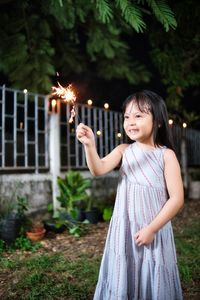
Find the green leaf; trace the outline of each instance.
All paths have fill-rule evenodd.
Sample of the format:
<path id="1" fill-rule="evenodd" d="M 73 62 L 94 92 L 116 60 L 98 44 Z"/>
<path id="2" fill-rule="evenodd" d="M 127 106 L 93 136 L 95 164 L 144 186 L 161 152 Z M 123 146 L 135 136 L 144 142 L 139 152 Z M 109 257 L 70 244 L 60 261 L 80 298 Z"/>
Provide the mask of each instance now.
<path id="1" fill-rule="evenodd" d="M 171 9 L 166 2 L 167 1 L 161 0 L 147 0 L 148 5 L 152 8 L 153 12 L 158 20 L 160 22 L 163 24 L 166 31 L 169 31 L 170 27 L 173 29 L 176 29 L 177 25 L 176 18 L 175 20 L 174 14 Z"/>
<path id="2" fill-rule="evenodd" d="M 143 32 L 145 28 L 146 30 L 146 25 L 143 19 L 142 15 L 141 10 L 136 3 L 131 2 L 127 0 L 116 0 L 116 3 L 122 11 L 122 15 L 127 23 L 132 27 L 134 28 L 136 32 Z"/>
<path id="3" fill-rule="evenodd" d="M 110 21 L 113 17 L 113 13 L 111 7 L 109 3 L 111 1 L 103 0 L 98 0 L 94 1 L 96 2 L 96 7 L 98 11 L 99 15 L 99 19 L 104 23 L 106 23 L 110 22 Z"/>

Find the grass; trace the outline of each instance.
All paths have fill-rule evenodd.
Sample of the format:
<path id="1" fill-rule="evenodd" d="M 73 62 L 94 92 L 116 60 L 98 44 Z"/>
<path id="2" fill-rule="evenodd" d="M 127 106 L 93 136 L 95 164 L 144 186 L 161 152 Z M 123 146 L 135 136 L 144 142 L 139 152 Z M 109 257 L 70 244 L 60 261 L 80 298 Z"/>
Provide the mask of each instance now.
<path id="1" fill-rule="evenodd" d="M 191 223 L 189 227 L 184 229 L 181 233 L 175 232 L 175 236 L 176 246 L 178 258 L 178 262 L 180 274 L 182 284 L 185 292 L 196 293 L 200 293 L 200 287 L 199 289 L 200 283 L 200 221 L 198 218 L 195 222 Z"/>
<path id="2" fill-rule="evenodd" d="M 97 278 L 99 266 L 99 259 L 90 257 L 86 255 L 82 256 L 75 261 L 71 261 L 69 260 L 61 254 L 53 254 L 47 255 L 43 254 L 32 257 L 19 259 L 15 257 L 14 259 L 0 258 L 0 264 L 1 270 L 6 273 L 6 271 L 11 271 L 12 277 L 9 283 L 7 283 L 6 292 L 3 296 L 3 300 L 20 299 L 26 300 L 43 299 L 45 300 L 50 299 L 87 299 L 87 300 L 91 298 Z"/>
<path id="3" fill-rule="evenodd" d="M 9 300 L 46 300 L 50 299 L 69 300 L 77 300 L 92 299 L 93 294 L 99 270 L 100 258 L 89 255 L 82 255 L 75 260 L 71 260 L 61 253 L 53 253 L 46 254 L 38 252 L 26 255 L 26 252 L 20 251 L 11 255 L 6 255 L 9 253 L 4 253 L 0 258 L 0 283 L 3 284 L 0 288 L 0 299 Z M 184 299 L 198 299 L 200 282 L 200 221 L 198 217 L 186 227 L 175 230 L 175 237 L 180 275 L 185 297 Z"/>

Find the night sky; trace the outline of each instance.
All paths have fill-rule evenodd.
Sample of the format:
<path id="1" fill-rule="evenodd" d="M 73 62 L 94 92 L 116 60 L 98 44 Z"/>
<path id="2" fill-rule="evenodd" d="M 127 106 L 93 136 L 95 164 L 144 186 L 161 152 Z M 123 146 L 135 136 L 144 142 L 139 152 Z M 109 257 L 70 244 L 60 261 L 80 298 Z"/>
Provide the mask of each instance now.
<path id="1" fill-rule="evenodd" d="M 146 66 L 151 73 L 152 73 L 152 77 L 150 83 L 142 83 L 139 85 L 133 85 L 129 84 L 127 80 L 119 79 L 114 79 L 109 81 L 99 78 L 93 73 L 87 70 L 84 74 L 79 75 L 75 75 L 75 77 L 71 78 L 71 82 L 67 82 L 68 78 L 64 78 L 60 73 L 58 79 L 63 85 L 71 83 L 75 86 L 78 92 L 78 98 L 77 100 L 81 103 L 85 103 L 88 99 L 92 99 L 95 106 L 102 106 L 107 101 L 110 105 L 110 109 L 114 110 L 121 111 L 122 104 L 126 98 L 131 94 L 143 89 L 149 89 L 159 94 L 164 98 L 165 96 L 165 89 L 160 80 L 160 76 L 152 64 L 149 55 L 150 48 L 148 42 L 147 37 L 143 34 L 139 34 L 135 36 L 134 40 L 128 42 L 133 52 L 133 57 Z"/>

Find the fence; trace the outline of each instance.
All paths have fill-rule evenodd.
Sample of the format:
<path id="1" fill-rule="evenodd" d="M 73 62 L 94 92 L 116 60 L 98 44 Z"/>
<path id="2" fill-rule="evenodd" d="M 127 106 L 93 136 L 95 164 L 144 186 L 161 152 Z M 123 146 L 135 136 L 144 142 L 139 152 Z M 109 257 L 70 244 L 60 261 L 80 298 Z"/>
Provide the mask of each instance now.
<path id="1" fill-rule="evenodd" d="M 30 93 L 26 91 L 21 91 L 7 88 L 3 85 L 0 89 L 0 172 L 33 172 L 38 173 L 50 171 L 50 165 L 49 148 L 50 144 L 49 137 L 55 125 L 51 125 L 50 120 L 55 116 L 55 112 L 49 112 L 49 101 L 48 96 Z M 60 145 L 58 145 L 57 157 L 60 157 L 60 162 L 61 170 L 74 169 L 87 169 L 85 157 L 82 145 L 78 141 L 75 136 L 75 129 L 80 121 L 90 126 L 96 134 L 95 135 L 98 153 L 101 157 L 105 155 L 113 149 L 117 145 L 125 140 L 123 129 L 123 118 L 121 113 L 99 108 L 77 104 L 76 108 L 77 112 L 74 123 L 70 124 L 68 121 L 70 112 L 70 106 L 60 102 L 59 113 L 59 121 L 57 133 Z M 172 130 L 174 136 L 175 144 L 179 158 L 181 154 L 180 145 L 180 140 L 185 137 L 187 144 L 188 162 L 189 166 L 200 166 L 200 132 L 192 129 L 184 129 L 174 126 Z M 52 144 L 56 145 L 53 140 Z"/>
<path id="2" fill-rule="evenodd" d="M 98 152 L 101 158 L 102 157 L 109 153 L 114 147 L 124 140 L 122 114 L 118 112 L 110 111 L 90 106 L 77 104 L 76 111 L 76 115 L 74 123 L 70 123 L 66 121 L 69 119 L 70 109 L 69 105 L 61 104 L 60 114 L 61 118 L 60 122 L 61 134 L 61 168 L 66 169 L 72 167 L 78 169 L 82 169 L 86 168 L 85 156 L 82 145 L 75 137 L 75 130 L 79 122 L 81 122 L 91 127 L 95 134 L 97 149 Z"/>
<path id="3" fill-rule="evenodd" d="M 27 171 L 27 170 L 37 172 L 49 169 L 48 142 L 48 100 L 46 96 L 42 95 L 29 93 L 11 89 L 3 87 L 0 87 L 0 169 L 6 171 L 22 170 Z"/>

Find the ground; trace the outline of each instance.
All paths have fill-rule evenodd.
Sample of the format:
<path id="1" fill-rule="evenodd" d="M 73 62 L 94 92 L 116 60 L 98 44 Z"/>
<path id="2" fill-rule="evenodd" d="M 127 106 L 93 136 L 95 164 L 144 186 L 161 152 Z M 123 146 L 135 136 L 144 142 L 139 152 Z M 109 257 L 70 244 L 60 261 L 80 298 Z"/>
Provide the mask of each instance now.
<path id="1" fill-rule="evenodd" d="M 105 222 L 101 222 L 94 225 L 89 225 L 87 234 L 80 238 L 76 238 L 65 233 L 61 234 L 48 233 L 45 238 L 42 242 L 43 248 L 39 251 L 51 251 L 55 252 L 57 251 L 61 251 L 71 258 L 74 258 L 80 255 L 80 253 L 90 253 L 94 255 L 102 255 L 109 224 L 109 223 Z M 173 221 L 173 225 L 174 231 L 178 232 L 182 232 L 184 229 L 186 227 L 193 222 L 193 220 L 199 218 L 200 200 L 196 201 L 187 201 L 183 209 Z"/>
<path id="2" fill-rule="evenodd" d="M 109 224 L 110 223 L 99 223 L 96 225 L 90 225 L 87 234 L 80 239 L 69 235 L 64 234 L 58 235 L 48 233 L 47 238 L 42 241 L 43 247 L 42 251 L 61 251 L 67 256 L 73 259 L 77 257 L 82 253 L 91 253 L 91 255 L 102 255 Z M 196 220 L 199 218 L 200 208 L 200 201 L 196 200 L 190 201 L 188 200 L 185 205 L 181 212 L 175 217 L 173 221 L 173 225 L 174 231 L 178 234 L 182 232 L 188 227 Z M 195 287 L 194 286 L 195 293 L 190 295 L 190 292 L 184 290 L 183 286 L 184 294 L 184 300 L 195 300 L 200 299 L 200 289 Z"/>
<path id="3" fill-rule="evenodd" d="M 105 241 L 108 229 L 109 223 L 105 222 L 101 222 L 95 225 L 88 225 L 88 231 L 85 235 L 80 238 L 73 237 L 66 232 L 61 234 L 47 233 L 45 237 L 41 242 L 43 247 L 37 251 L 40 253 L 56 252 L 61 253 L 68 258 L 73 260 L 77 258 L 82 254 L 91 254 L 92 258 L 94 256 L 100 257 L 103 252 Z M 200 200 L 196 201 L 187 201 L 183 210 L 179 214 L 173 221 L 173 225 L 175 233 L 179 234 L 184 231 L 184 229 L 192 225 L 194 220 L 198 220 L 199 216 Z M 195 293 L 190 293 L 188 289 L 184 289 L 184 300 L 195 300 L 200 299 L 200 291 L 195 280 L 195 285 L 193 290 Z M 11 274 L 6 273 L 6 277 L 2 278 L 0 275 L 0 292 L 3 287 Z M 33 254 L 27 252 L 23 254 L 28 256 Z M 11 252 L 8 256 L 13 255 Z"/>

